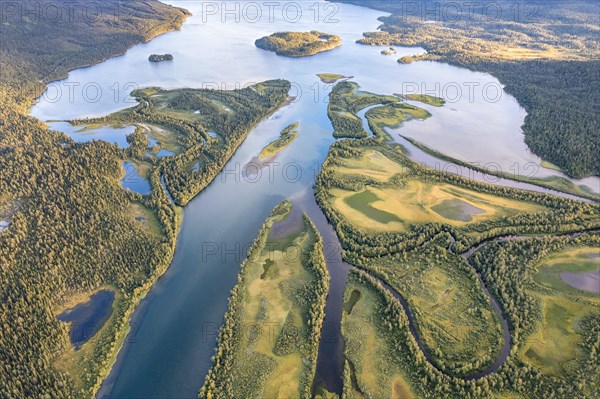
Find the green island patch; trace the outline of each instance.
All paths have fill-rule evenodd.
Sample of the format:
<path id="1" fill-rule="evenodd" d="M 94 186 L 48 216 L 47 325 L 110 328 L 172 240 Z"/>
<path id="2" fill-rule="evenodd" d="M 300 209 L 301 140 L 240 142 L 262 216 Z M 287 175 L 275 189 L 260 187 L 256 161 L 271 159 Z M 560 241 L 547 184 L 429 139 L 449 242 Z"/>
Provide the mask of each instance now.
<path id="1" fill-rule="evenodd" d="M 331 50 L 341 45 L 341 38 L 336 35 L 324 33 L 316 31 L 308 32 L 277 32 L 256 40 L 255 45 L 259 48 L 274 52 L 278 55 L 290 57 L 304 57 L 313 55 L 325 51 Z"/>
<path id="2" fill-rule="evenodd" d="M 340 81 L 333 88 L 329 96 L 328 115 L 334 128 L 333 136 L 337 138 L 364 138 L 369 136 L 368 132 L 363 128 L 362 120 L 356 115 L 359 111 L 367 107 L 379 104 L 390 104 L 397 103 L 399 99 L 393 96 L 385 96 L 359 90 L 359 86 L 356 82 Z"/>
<path id="3" fill-rule="evenodd" d="M 280 137 L 270 143 L 262 149 L 258 157 L 260 159 L 272 158 L 288 146 L 297 138 L 298 134 L 297 130 L 299 126 L 299 122 L 294 122 L 283 129 L 280 134 Z"/>
<path id="4" fill-rule="evenodd" d="M 409 94 L 405 96 L 405 97 L 410 100 L 419 102 L 437 107 L 442 107 L 445 103 L 444 98 L 423 94 Z"/>
<path id="5" fill-rule="evenodd" d="M 330 84 L 335 83 L 339 80 L 352 78 L 351 76 L 347 76 L 339 74 L 331 73 L 319 73 L 317 75 L 323 83 Z"/>

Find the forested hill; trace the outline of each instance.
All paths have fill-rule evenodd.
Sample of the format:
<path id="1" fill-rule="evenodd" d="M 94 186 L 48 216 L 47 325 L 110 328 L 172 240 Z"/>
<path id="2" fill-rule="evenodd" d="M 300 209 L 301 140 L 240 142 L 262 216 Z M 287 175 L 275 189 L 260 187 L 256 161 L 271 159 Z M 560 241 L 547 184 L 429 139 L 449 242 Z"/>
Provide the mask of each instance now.
<path id="1" fill-rule="evenodd" d="M 360 43 L 378 45 L 421 46 L 428 50 L 428 56 L 421 59 L 436 59 L 491 74 L 499 79 L 507 92 L 513 95 L 528 113 L 523 128 L 526 142 L 533 152 L 560 167 L 573 178 L 600 174 L 600 107 L 600 57 L 598 17 L 600 13 L 600 2 L 593 0 L 569 0 L 516 2 L 503 0 L 487 3 L 422 0 L 414 2 L 391 0 L 339 0 L 339 1 L 391 12 L 393 16 L 381 18 L 384 23 L 380 32 L 367 33 Z"/>
<path id="2" fill-rule="evenodd" d="M 22 100 L 39 95 L 44 83 L 57 79 L 66 77 L 67 71 L 74 68 L 93 64 L 124 52 L 134 44 L 147 41 L 159 34 L 179 28 L 189 14 L 186 10 L 166 5 L 156 0 L 105 0 L 98 2 L 55 0 L 44 1 L 32 0 L 20 0 L 3 3 L 0 11 L 0 29 L 2 45 L 0 47 L 0 81 L 2 85 L 8 85 L 19 89 L 19 99 Z M 35 91 L 23 91 L 24 86 Z M 36 83 L 35 89 L 30 85 Z"/>
<path id="3" fill-rule="evenodd" d="M 120 188 L 120 155 L 116 146 L 101 142 L 78 144 L 55 132 L 49 132 L 42 123 L 27 115 L 30 104 L 44 86 L 39 83 L 64 76 L 69 69 L 93 63 L 123 52 L 131 45 L 149 39 L 158 33 L 176 28 L 185 20 L 186 12 L 152 0 L 104 1 L 100 2 L 34 1 L 1 2 L 0 45 L 0 219 L 10 220 L 8 228 L 0 233 L 0 398 L 89 398 L 111 365 L 128 323 L 128 314 L 145 289 L 167 266 L 174 248 L 177 220 L 176 211 L 162 191 L 158 190 L 148 199 Z M 56 319 L 56 312 L 70 296 L 98 291 L 103 286 L 117 291 L 112 318 L 89 346 L 74 354 L 69 344 L 67 327 Z M 48 17 L 43 13 L 70 6 L 75 9 L 92 3 L 104 10 L 119 8 L 121 17 L 109 16 L 108 11 L 89 19 Z M 144 228 L 131 215 L 132 207 L 157 215 L 154 229 Z M 152 185 L 160 188 L 160 176 L 152 176 Z M 60 358 L 68 354 L 70 362 Z"/>

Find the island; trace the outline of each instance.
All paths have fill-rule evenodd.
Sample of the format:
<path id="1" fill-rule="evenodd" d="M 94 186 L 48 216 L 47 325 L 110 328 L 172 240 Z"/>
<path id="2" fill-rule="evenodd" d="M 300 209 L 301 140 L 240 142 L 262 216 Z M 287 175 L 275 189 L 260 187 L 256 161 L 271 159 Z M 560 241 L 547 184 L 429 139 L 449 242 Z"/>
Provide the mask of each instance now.
<path id="1" fill-rule="evenodd" d="M 435 61 L 440 60 L 440 57 L 433 54 L 427 53 L 423 53 L 425 54 L 416 54 L 408 56 L 404 56 L 398 59 L 397 62 L 401 64 L 409 64 L 418 61 Z"/>
<path id="2" fill-rule="evenodd" d="M 320 74 L 316 74 L 320 79 L 323 83 L 330 84 L 335 83 L 339 80 L 344 79 L 350 79 L 354 77 L 352 76 L 346 76 L 341 74 L 329 73 L 318 73 Z"/>
<path id="3" fill-rule="evenodd" d="M 276 155 L 285 148 L 289 145 L 297 138 L 298 134 L 297 130 L 299 125 L 299 122 L 294 122 L 283 129 L 280 134 L 280 137 L 273 141 L 263 148 L 259 155 L 259 159 L 263 159 L 272 157 Z"/>
<path id="4" fill-rule="evenodd" d="M 341 38 L 336 35 L 323 33 L 316 31 L 308 32 L 277 32 L 256 40 L 255 45 L 259 48 L 274 52 L 278 55 L 290 57 L 301 57 L 310 56 L 325 51 L 331 50 L 341 45 Z"/>
<path id="5" fill-rule="evenodd" d="M 148 58 L 150 62 L 172 61 L 173 59 L 173 55 L 171 54 L 152 54 Z"/>
<path id="6" fill-rule="evenodd" d="M 389 49 L 383 50 L 381 52 L 382 55 L 391 55 L 396 54 L 396 51 L 394 47 L 389 47 Z"/>

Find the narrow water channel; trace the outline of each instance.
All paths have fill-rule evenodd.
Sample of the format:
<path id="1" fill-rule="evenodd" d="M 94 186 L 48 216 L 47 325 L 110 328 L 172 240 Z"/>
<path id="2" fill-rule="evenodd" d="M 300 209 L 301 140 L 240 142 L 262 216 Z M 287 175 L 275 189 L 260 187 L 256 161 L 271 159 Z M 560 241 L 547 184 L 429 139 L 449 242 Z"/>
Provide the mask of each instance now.
<path id="1" fill-rule="evenodd" d="M 589 200 L 570 194 L 524 182 L 512 180 L 481 172 L 456 163 L 438 158 L 431 154 L 426 152 L 413 144 L 398 132 L 398 129 L 385 128 L 386 132 L 390 135 L 394 143 L 400 144 L 405 149 L 405 155 L 414 161 L 420 164 L 433 169 L 450 173 L 469 179 L 488 184 L 537 192 L 573 199 L 585 201 Z M 357 115 L 361 118 L 364 130 L 373 135 L 366 116 L 367 111 L 382 105 L 373 105 L 359 111 Z M 420 107 L 424 107 L 424 104 L 416 103 L 412 103 Z"/>

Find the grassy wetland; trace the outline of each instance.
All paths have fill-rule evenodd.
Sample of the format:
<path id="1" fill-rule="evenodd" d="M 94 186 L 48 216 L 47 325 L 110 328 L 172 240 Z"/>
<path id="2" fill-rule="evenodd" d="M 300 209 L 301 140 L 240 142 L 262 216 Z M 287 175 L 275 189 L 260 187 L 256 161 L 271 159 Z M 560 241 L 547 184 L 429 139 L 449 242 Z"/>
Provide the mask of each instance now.
<path id="1" fill-rule="evenodd" d="M 427 111 L 406 103 L 373 94 L 357 95 L 357 85 L 342 81 L 331 93 L 330 116 L 334 127 L 342 109 L 350 121 L 359 110 L 371 105 L 383 104 L 365 111 L 365 117 L 374 136 L 369 136 L 361 122 L 359 134 L 344 135 L 359 139 L 339 141 L 332 146 L 316 183 L 315 192 L 318 203 L 336 230 L 342 244 L 344 259 L 369 273 L 352 272 L 346 287 L 342 330 L 345 342 L 346 365 L 344 379 L 344 397 L 531 397 L 527 388 L 535 386 L 536 392 L 569 392 L 588 397 L 598 382 L 594 377 L 583 383 L 574 370 L 592 370 L 597 343 L 592 340 L 593 320 L 597 315 L 597 295 L 582 288 L 598 277 L 597 246 L 579 242 L 597 242 L 595 232 L 600 226 L 600 210 L 597 203 L 570 200 L 539 193 L 488 185 L 424 167 L 410 160 L 400 145 L 387 142 L 384 127 L 397 126 L 407 119 L 429 117 Z M 513 245 L 540 252 L 531 260 L 509 259 L 524 264 L 505 277 L 502 262 L 519 250 L 499 251 Z M 385 301 L 392 301 L 404 315 L 398 326 L 386 324 L 383 314 L 391 310 Z M 441 99 L 413 97 L 409 100 L 436 106 L 444 105 Z M 508 284 L 518 278 L 515 273 L 527 273 L 527 277 L 517 291 Z M 400 335 L 408 342 L 401 348 L 391 349 Z M 523 294 L 527 297 L 526 307 L 515 309 Z M 506 384 L 520 374 L 525 376 L 511 387 Z M 381 287 L 374 277 L 383 280 L 390 288 Z M 553 254 L 560 244 L 567 249 Z M 421 372 L 427 374 L 427 378 L 414 378 Z M 390 289 L 403 300 L 393 298 Z"/>
<path id="2" fill-rule="evenodd" d="M 473 269 L 467 265 L 461 257 L 433 246 L 401 256 L 384 257 L 365 263 L 364 268 L 371 271 L 390 285 L 407 301 L 413 315 L 420 339 L 433 364 L 439 369 L 450 375 L 465 376 L 473 375 L 491 366 L 500 355 L 504 340 L 500 321 L 484 292 Z"/>
<path id="3" fill-rule="evenodd" d="M 200 392 L 200 398 L 218 398 L 225 397 L 248 398 L 258 397 L 279 398 L 299 397 L 310 398 L 316 363 L 317 352 L 329 283 L 320 236 L 310 219 L 293 211 L 290 201 L 285 201 L 274 209 L 262 228 L 243 265 L 229 301 L 229 308 L 220 334 L 213 365 Z"/>
<path id="4" fill-rule="evenodd" d="M 381 297 L 386 294 L 380 288 L 368 281 L 361 281 L 360 275 L 355 272 L 350 274 L 346 285 L 344 310 L 342 320 L 342 332 L 344 337 L 345 347 L 346 365 L 344 375 L 345 384 L 343 397 L 347 399 L 358 399 L 366 397 L 381 398 L 399 398 L 412 399 L 416 398 L 414 390 L 406 376 L 407 369 L 406 364 L 398 360 L 393 354 L 396 350 L 389 338 L 390 330 L 382 321 L 381 316 L 385 311 L 385 299 Z"/>
<path id="5" fill-rule="evenodd" d="M 556 376 L 570 375 L 577 369 L 577 365 L 585 354 L 582 347 L 586 330 L 586 319 L 600 316 L 600 297 L 598 296 L 600 265 L 598 258 L 599 246 L 573 246 L 551 252 L 536 263 L 531 262 L 534 285 L 533 283 L 527 293 L 537 299 L 541 317 L 534 332 L 526 340 L 520 353 L 521 359 L 537 367 L 546 374 Z M 580 276 L 578 288 L 564 278 L 567 276 Z"/>

